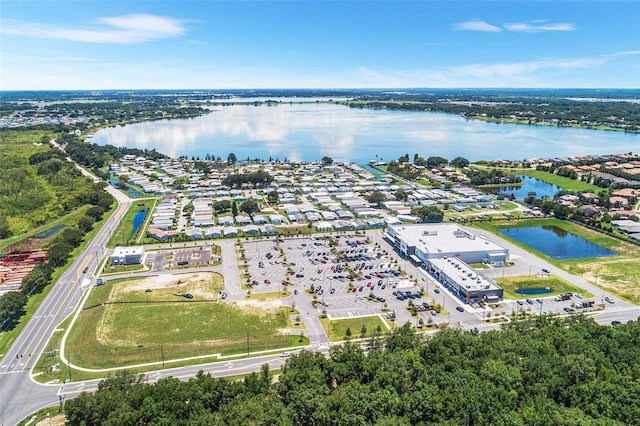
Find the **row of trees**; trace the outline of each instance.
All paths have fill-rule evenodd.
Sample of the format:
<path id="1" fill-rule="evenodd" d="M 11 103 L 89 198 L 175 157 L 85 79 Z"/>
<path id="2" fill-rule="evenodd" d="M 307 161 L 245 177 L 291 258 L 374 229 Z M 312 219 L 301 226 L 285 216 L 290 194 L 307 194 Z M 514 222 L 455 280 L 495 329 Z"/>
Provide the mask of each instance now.
<path id="1" fill-rule="evenodd" d="M 243 184 L 249 184 L 255 187 L 268 187 L 273 180 L 273 178 L 268 172 L 260 170 L 261 171 L 247 173 L 237 174 L 231 174 L 223 179 L 222 184 L 231 188 L 241 188 Z"/>
<path id="2" fill-rule="evenodd" d="M 267 366 L 241 380 L 217 379 L 202 373 L 184 383 L 174 378 L 161 379 L 153 385 L 145 383 L 142 377 L 128 372 L 120 372 L 103 381 L 96 393 L 84 393 L 64 404 L 68 425 L 102 424 L 119 425 L 143 424 L 200 425 L 424 425 L 428 424 L 519 425 L 619 425 L 636 423 L 640 417 L 640 394 L 638 366 L 640 362 L 640 323 L 632 322 L 612 327 L 600 326 L 583 317 L 556 319 L 543 316 L 506 326 L 504 330 L 480 333 L 446 329 L 429 339 L 416 335 L 407 323 L 385 338 L 373 337 L 366 352 L 356 343 L 332 347 L 328 358 L 319 353 L 304 351 L 288 359 L 275 384 Z"/>

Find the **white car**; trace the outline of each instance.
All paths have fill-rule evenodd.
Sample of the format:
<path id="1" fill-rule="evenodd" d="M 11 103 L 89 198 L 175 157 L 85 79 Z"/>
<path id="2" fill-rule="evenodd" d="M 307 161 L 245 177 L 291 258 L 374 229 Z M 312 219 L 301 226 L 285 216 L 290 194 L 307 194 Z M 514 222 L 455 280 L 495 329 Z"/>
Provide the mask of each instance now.
<path id="1" fill-rule="evenodd" d="M 280 354 L 280 357 L 290 357 L 291 355 L 291 353 L 289 352 L 284 352 Z"/>

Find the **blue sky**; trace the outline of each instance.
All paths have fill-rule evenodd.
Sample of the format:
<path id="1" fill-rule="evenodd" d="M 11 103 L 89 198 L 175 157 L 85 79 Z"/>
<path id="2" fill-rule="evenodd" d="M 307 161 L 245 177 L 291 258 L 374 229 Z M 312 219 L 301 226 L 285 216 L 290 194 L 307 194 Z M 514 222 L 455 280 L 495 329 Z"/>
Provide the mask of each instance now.
<path id="1" fill-rule="evenodd" d="M 117 1 L 3 0 L 0 11 L 0 90 L 301 88 L 508 87 L 546 88 L 640 88 L 640 1 L 417 1 L 249 1 L 183 0 Z"/>

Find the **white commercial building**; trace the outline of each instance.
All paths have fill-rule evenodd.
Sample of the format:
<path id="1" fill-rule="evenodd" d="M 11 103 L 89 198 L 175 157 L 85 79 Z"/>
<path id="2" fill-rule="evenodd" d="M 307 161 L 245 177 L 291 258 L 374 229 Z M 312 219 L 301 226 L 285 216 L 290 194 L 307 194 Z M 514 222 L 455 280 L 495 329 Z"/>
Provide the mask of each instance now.
<path id="1" fill-rule="evenodd" d="M 111 261 L 112 265 L 121 265 L 142 264 L 144 260 L 145 250 L 143 246 L 123 247 L 119 246 L 115 248 L 114 252 L 111 256 Z"/>
<path id="2" fill-rule="evenodd" d="M 438 281 L 460 298 L 469 302 L 481 301 L 488 302 L 495 302 L 503 298 L 503 289 L 492 280 L 470 266 L 471 263 L 484 263 L 502 267 L 509 257 L 509 250 L 502 246 L 459 225 L 450 223 L 439 223 L 437 224 L 400 225 L 390 225 L 385 236 L 405 257 L 420 265 Z"/>

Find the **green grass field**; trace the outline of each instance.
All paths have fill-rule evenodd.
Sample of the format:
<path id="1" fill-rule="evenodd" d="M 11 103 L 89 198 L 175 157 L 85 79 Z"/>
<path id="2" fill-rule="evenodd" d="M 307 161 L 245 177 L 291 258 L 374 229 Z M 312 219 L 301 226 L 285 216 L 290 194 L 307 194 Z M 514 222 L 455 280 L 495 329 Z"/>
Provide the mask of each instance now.
<path id="1" fill-rule="evenodd" d="M 111 282 L 95 288 L 87 304 L 92 307 L 82 312 L 68 339 L 67 352 L 76 365 L 91 368 L 107 368 L 219 353 L 226 355 L 247 353 L 247 345 L 250 352 L 308 344 L 308 339 L 280 333 L 287 325 L 287 311 L 266 303 L 263 308 L 258 302 L 246 303 L 222 303 L 216 300 L 218 290 L 222 288 L 222 277 L 214 273 L 209 280 L 188 283 L 179 287 L 179 293 L 191 293 L 195 296 L 191 300 L 175 295 L 176 287 L 154 288 L 147 293 L 147 285 L 134 281 Z M 103 302 L 112 302 L 103 306 Z"/>
<path id="2" fill-rule="evenodd" d="M 363 337 L 361 333 L 363 325 L 366 328 L 365 337 L 370 337 L 377 333 L 379 335 L 383 335 L 388 333 L 388 329 L 384 321 L 379 316 L 376 315 L 370 316 L 337 320 L 321 319 L 321 322 L 328 336 L 331 341 L 341 341 L 347 339 L 347 329 L 351 329 L 351 338 L 359 338 Z"/>

